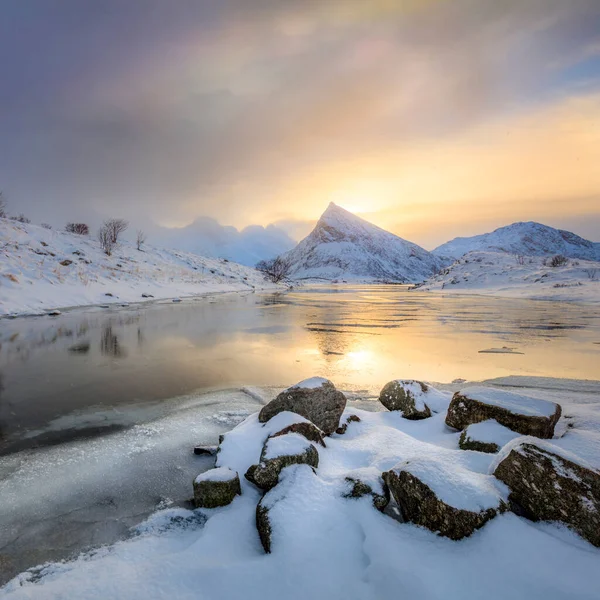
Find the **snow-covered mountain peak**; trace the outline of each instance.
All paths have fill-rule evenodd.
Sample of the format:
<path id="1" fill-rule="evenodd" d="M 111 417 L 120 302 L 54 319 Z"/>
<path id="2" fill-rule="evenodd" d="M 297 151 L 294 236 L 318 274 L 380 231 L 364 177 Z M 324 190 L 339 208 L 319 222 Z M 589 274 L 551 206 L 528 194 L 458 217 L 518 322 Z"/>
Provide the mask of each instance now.
<path id="1" fill-rule="evenodd" d="M 285 255 L 292 265 L 292 278 L 303 279 L 315 278 L 329 280 L 338 279 L 392 281 L 406 282 L 420 281 L 428 277 L 440 267 L 440 260 L 422 248 L 376 226 L 331 202 L 313 230 L 297 247 Z"/>
<path id="2" fill-rule="evenodd" d="M 540 256 L 556 254 L 562 254 L 568 257 L 589 260 L 600 260 L 600 243 L 591 242 L 571 232 L 554 228 L 540 223 L 530 221 L 528 222 L 519 222 L 499 228 L 491 232 L 470 237 L 458 237 L 440 246 L 432 252 L 438 256 L 446 256 L 454 258 L 458 258 L 471 251 L 484 251 L 503 252 L 533 256 Z"/>

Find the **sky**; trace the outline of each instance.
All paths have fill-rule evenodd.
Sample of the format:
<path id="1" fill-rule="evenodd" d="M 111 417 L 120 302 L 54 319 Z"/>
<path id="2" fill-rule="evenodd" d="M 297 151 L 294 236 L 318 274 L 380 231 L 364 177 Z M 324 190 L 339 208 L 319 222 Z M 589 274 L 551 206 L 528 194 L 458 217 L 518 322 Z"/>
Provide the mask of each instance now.
<path id="1" fill-rule="evenodd" d="M 183 227 L 204 216 L 238 228 L 275 223 L 297 239 L 303 236 L 331 201 L 429 249 L 457 235 L 475 235 L 518 220 L 537 220 L 600 241 L 600 2 L 593 0 L 275 0 L 0 0 L 0 185 L 12 211 L 58 226 L 68 220 L 98 221 L 107 216 L 127 217 L 133 224 Z"/>

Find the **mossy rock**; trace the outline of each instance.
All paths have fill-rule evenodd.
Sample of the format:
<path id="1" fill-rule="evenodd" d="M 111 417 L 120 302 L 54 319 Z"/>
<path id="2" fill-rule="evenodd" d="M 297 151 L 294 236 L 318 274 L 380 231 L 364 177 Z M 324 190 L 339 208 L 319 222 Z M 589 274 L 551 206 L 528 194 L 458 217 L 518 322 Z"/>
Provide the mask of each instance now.
<path id="1" fill-rule="evenodd" d="M 554 434 L 554 428 L 561 415 L 561 406 L 555 403 L 531 398 L 524 398 L 509 392 L 500 392 L 496 390 L 489 390 L 494 394 L 493 401 L 486 400 L 486 390 L 477 389 L 477 393 L 468 389 L 455 393 L 449 406 L 445 422 L 448 426 L 462 431 L 469 425 L 492 419 L 507 428 L 523 435 L 529 435 L 541 438 L 552 438 Z M 531 406 L 524 405 L 522 410 L 518 404 L 519 397 L 524 403 L 530 402 Z M 546 415 L 543 410 L 536 414 L 536 406 L 545 409 Z"/>
<path id="2" fill-rule="evenodd" d="M 427 528 L 436 533 L 454 540 L 459 540 L 469 536 L 498 514 L 508 510 L 508 505 L 499 499 L 497 506 L 478 511 L 467 510 L 452 506 L 441 500 L 431 488 L 412 473 L 403 470 L 393 469 L 381 475 L 389 488 L 405 520 Z"/>
<path id="3" fill-rule="evenodd" d="M 194 494 L 194 503 L 197 508 L 215 508 L 225 506 L 231 503 L 234 499 L 236 495 L 241 495 L 241 487 L 239 477 L 237 473 L 225 468 L 218 468 L 206 472 L 200 475 L 195 479 L 193 484 Z M 211 477 L 216 474 L 215 478 Z"/>
<path id="4" fill-rule="evenodd" d="M 538 445 L 532 441 L 524 441 L 512 446 L 494 471 L 494 475 L 510 488 L 509 500 L 513 511 L 520 515 L 535 521 L 558 521 L 566 524 L 595 546 L 600 547 L 600 472 L 588 466 L 575 462 L 577 457 L 566 458 L 558 447 L 554 453 L 552 444 Z"/>
<path id="5" fill-rule="evenodd" d="M 475 440 L 468 436 L 467 429 L 461 433 L 459 441 L 459 447 L 464 450 L 471 450 L 486 453 L 495 453 L 499 452 L 500 448 L 497 444 L 490 442 L 484 442 Z"/>
<path id="6" fill-rule="evenodd" d="M 258 487 L 266 491 L 270 490 L 277 485 L 281 471 L 288 466 L 300 464 L 305 464 L 317 469 L 319 462 L 319 455 L 314 445 L 307 441 L 307 445 L 303 451 L 295 454 L 286 454 L 271 458 L 266 458 L 269 442 L 276 438 L 270 437 L 266 441 L 261 454 L 261 458 L 258 465 L 252 465 L 245 474 L 246 479 Z M 297 435 L 292 433 L 287 435 Z"/>

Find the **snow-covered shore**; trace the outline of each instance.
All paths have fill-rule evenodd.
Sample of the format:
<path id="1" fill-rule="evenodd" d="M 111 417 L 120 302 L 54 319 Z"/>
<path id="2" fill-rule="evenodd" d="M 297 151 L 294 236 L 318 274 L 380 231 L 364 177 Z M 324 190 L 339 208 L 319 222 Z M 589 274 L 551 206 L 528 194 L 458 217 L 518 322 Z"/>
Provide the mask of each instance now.
<path id="1" fill-rule="evenodd" d="M 516 255 L 503 252 L 472 251 L 465 255 L 440 273 L 414 288 L 423 291 L 447 294 L 472 294 L 526 299 L 600 303 L 600 262 L 568 258 L 565 265 L 554 267 L 549 265 L 550 257 Z"/>
<path id="2" fill-rule="evenodd" d="M 95 305 L 116 304 L 202 295 L 213 293 L 278 288 L 266 282 L 261 274 L 254 269 L 224 260 L 208 258 L 180 251 L 161 249 L 145 244 L 139 252 L 133 244 L 123 241 L 111 256 L 104 255 L 96 239 L 0 218 L 0 317 L 12 315 L 43 314 L 49 310 Z"/>
<path id="3" fill-rule="evenodd" d="M 377 401 L 350 401 L 341 420 L 355 414 L 361 421 L 349 424 L 346 434 L 327 437 L 327 448 L 319 448 L 320 460 L 316 476 L 298 471 L 296 485 L 302 484 L 303 493 L 295 499 L 293 515 L 283 524 L 287 536 L 278 536 L 271 554 L 264 554 L 255 526 L 256 506 L 260 492 L 242 477 L 242 493 L 226 508 L 189 510 L 175 507 L 160 511 L 132 530 L 130 538 L 81 556 L 73 562 L 49 564 L 20 575 L 0 591 L 2 597 L 15 598 L 203 598 L 211 600 L 295 598 L 376 600 L 399 597 L 430 599 L 546 599 L 594 598 L 600 583 L 600 551 L 561 525 L 532 522 L 511 513 L 500 515 L 466 539 L 456 542 L 409 523 L 401 523 L 375 510 L 368 496 L 359 499 L 344 497 L 345 478 L 350 472 L 368 477 L 370 468 L 377 472 L 391 467 L 397 460 L 424 456 L 441 464 L 456 465 L 480 479 L 486 477 L 495 455 L 457 449 L 459 434 L 444 426 L 445 407 L 456 385 L 438 386 L 440 393 L 431 418 L 414 422 L 386 410 Z M 200 426 L 194 412 L 153 422 L 150 435 L 139 428 L 122 433 L 112 440 L 83 442 L 77 452 L 51 448 L 40 455 L 43 465 L 24 460 L 12 470 L 6 483 L 12 495 L 33 485 L 44 493 L 48 482 L 57 487 L 56 475 L 65 467 L 57 457 L 62 455 L 78 479 L 65 485 L 75 488 L 114 468 L 103 454 L 116 458 L 122 470 L 135 459 L 143 466 L 151 455 L 157 465 L 167 442 L 168 459 L 164 467 L 174 474 L 179 443 L 182 460 L 189 461 L 191 433 Z M 597 469 L 600 465 L 600 416 L 597 398 L 600 382 L 527 378 L 489 380 L 486 384 L 519 391 L 527 387 L 527 395 L 562 403 L 564 412 L 552 443 L 585 459 Z M 257 415 L 250 415 L 229 444 L 230 453 L 251 429 Z M 149 486 L 143 474 L 128 470 L 131 487 Z M 253 457 L 234 452 L 240 476 Z M 26 502 L 33 505 L 36 496 L 31 494 Z M 102 498 L 102 486 L 95 492 Z"/>

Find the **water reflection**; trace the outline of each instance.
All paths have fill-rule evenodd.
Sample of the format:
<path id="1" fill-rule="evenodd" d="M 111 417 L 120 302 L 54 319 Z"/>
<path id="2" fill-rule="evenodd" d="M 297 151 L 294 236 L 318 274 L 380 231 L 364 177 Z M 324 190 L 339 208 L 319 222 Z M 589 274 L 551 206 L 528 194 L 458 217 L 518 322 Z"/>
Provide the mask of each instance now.
<path id="1" fill-rule="evenodd" d="M 457 378 L 476 379 L 516 374 L 598 379 L 600 316 L 594 306 L 472 297 L 446 297 L 408 292 L 400 286 L 364 286 L 353 288 L 299 290 L 286 294 L 256 294 L 223 296 L 219 298 L 108 311 L 96 310 L 68 312 L 54 319 L 40 318 L 0 321 L 0 370 L 10 375 L 0 401 L 0 425 L 8 436 L 38 427 L 69 412 L 124 403 L 160 400 L 201 388 L 247 385 L 284 385 L 317 373 L 332 379 L 338 384 L 377 388 L 393 377 L 413 377 L 436 381 L 450 381 Z M 478 353 L 482 349 L 512 347 L 523 354 Z"/>
<path id="2" fill-rule="evenodd" d="M 117 358 L 123 358 L 127 356 L 127 352 L 126 351 L 119 342 L 119 338 L 113 331 L 112 324 L 109 324 L 103 327 L 100 343 L 100 350 L 102 355 Z"/>

